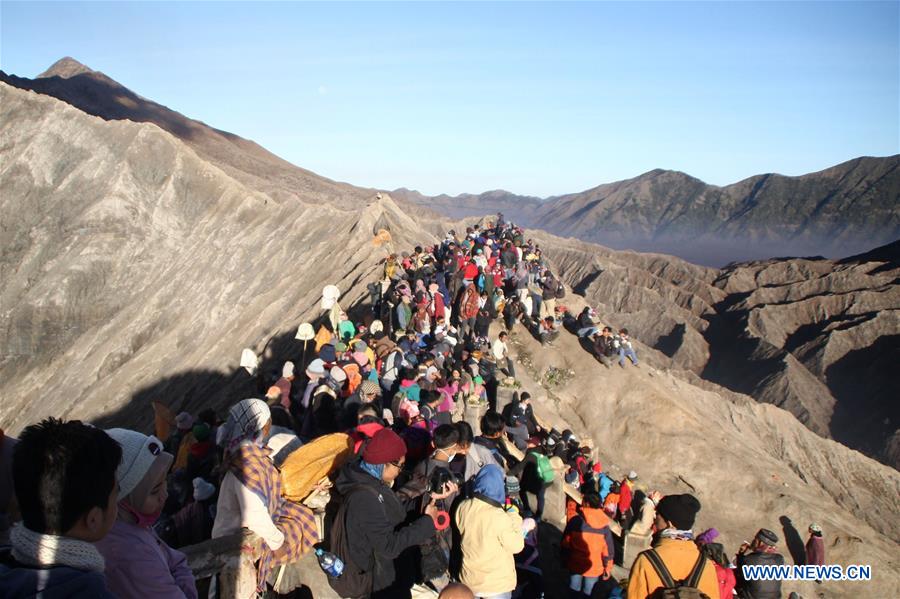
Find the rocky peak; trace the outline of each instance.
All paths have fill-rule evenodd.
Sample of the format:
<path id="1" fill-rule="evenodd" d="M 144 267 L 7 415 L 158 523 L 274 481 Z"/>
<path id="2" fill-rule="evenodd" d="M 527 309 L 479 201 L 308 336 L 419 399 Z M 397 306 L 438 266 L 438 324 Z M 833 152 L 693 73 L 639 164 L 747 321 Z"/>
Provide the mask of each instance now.
<path id="1" fill-rule="evenodd" d="M 66 56 L 58 60 L 45 71 L 38 76 L 38 78 L 47 78 L 57 76 L 64 79 L 67 79 L 78 75 L 94 73 L 94 71 L 85 65 L 70 57 Z"/>

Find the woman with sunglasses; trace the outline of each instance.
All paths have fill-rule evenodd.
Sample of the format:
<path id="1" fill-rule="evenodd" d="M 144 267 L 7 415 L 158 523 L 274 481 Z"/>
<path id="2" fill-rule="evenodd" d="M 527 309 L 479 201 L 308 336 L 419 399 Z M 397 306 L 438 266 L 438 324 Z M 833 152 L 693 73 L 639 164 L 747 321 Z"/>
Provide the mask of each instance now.
<path id="1" fill-rule="evenodd" d="M 167 498 L 167 475 L 175 457 L 164 451 L 162 442 L 156 437 L 125 429 L 111 429 L 106 432 L 122 447 L 122 459 L 116 473 L 119 488 L 118 517 L 109 534 L 95 544 L 106 561 L 105 571 L 109 590 L 120 599 L 152 597 L 163 599 L 194 599 L 198 596 L 193 575 L 184 554 L 171 548 L 157 536 L 152 527 L 160 515 Z"/>

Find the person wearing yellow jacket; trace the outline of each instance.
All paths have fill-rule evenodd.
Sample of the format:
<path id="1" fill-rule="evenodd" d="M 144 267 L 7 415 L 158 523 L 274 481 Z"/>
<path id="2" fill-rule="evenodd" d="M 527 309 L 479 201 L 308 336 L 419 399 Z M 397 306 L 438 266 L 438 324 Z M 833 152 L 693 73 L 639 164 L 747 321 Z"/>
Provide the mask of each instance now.
<path id="1" fill-rule="evenodd" d="M 479 599 L 508 599 L 517 584 L 514 556 L 524 549 L 524 533 L 534 527 L 534 521 L 529 518 L 525 521 L 516 513 L 505 510 L 505 484 L 503 472 L 497 464 L 487 464 L 474 477 L 474 496 L 459 503 L 455 518 L 461 538 L 462 561 L 460 567 L 460 582 L 466 584 Z"/>
<path id="2" fill-rule="evenodd" d="M 688 579 L 696 568 L 702 568 L 696 587 L 712 599 L 719 596 L 718 584 L 714 564 L 701 555 L 693 540 L 692 526 L 701 506 L 699 501 L 690 494 L 664 496 L 657 505 L 655 525 L 657 533 L 653 548 L 640 554 L 632 566 L 627 587 L 627 599 L 646 599 L 665 586 L 660 575 L 654 567 L 648 554 L 654 551 L 675 583 Z"/>

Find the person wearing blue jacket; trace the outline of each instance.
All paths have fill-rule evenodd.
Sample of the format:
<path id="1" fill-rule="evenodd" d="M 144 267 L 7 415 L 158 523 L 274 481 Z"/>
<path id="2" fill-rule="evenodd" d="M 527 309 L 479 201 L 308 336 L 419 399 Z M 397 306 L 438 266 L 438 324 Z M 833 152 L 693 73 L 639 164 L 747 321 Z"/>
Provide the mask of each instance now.
<path id="1" fill-rule="evenodd" d="M 93 544 L 105 537 L 116 521 L 118 493 L 116 474 L 122 455 L 121 447 L 104 431 L 81 423 L 50 418 L 24 429 L 14 452 L 12 464 L 14 487 L 23 520 L 12 528 L 10 535 L 11 548 L 0 551 L 0 597 L 40 597 L 44 599 L 112 599 L 104 574 L 105 560 Z"/>

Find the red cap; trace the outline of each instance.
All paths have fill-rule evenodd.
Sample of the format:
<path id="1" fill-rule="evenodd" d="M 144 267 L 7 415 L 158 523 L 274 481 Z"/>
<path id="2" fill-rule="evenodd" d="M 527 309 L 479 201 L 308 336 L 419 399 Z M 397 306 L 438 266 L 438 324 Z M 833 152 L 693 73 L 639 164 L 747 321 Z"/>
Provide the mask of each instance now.
<path id="1" fill-rule="evenodd" d="M 402 438 L 389 428 L 385 428 L 376 432 L 364 449 L 363 456 L 364 461 L 371 464 L 386 464 L 390 462 L 398 461 L 406 455 L 407 449 L 406 445 Z"/>

